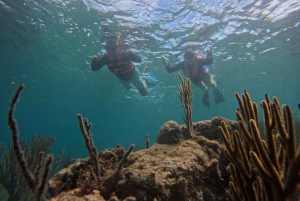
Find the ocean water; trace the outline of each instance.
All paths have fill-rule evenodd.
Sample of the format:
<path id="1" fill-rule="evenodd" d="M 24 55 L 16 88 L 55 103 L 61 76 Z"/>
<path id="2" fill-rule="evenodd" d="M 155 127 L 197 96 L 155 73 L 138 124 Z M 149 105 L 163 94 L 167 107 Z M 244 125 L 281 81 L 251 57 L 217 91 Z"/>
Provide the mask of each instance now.
<path id="1" fill-rule="evenodd" d="M 75 157 L 87 157 L 88 153 L 78 125 L 77 113 L 87 117 L 92 125 L 93 140 L 98 150 L 112 148 L 120 144 L 127 150 L 132 143 L 140 147 L 145 147 L 145 134 L 150 133 L 150 143 L 155 143 L 157 132 L 166 121 L 171 120 L 184 124 L 181 116 L 184 116 L 177 85 L 181 83 L 176 73 L 170 74 L 165 71 L 160 59 L 162 54 L 167 58 L 171 66 L 180 61 L 185 47 L 192 46 L 201 54 L 205 56 L 207 47 L 212 46 L 214 62 L 208 69 L 214 75 L 225 97 L 226 103 L 214 104 L 212 90 L 210 90 L 211 109 L 204 107 L 201 101 L 203 92 L 192 84 L 193 98 L 193 121 L 209 120 L 217 115 L 236 120 L 235 111 L 238 107 L 234 92 L 241 94 L 246 89 L 250 94 L 253 101 L 259 103 L 266 93 L 271 97 L 276 96 L 281 103 L 291 106 L 295 120 L 299 120 L 299 112 L 297 106 L 300 102 L 300 0 L 275 0 L 271 1 L 257 0 L 225 1 L 207 0 L 120 0 L 35 0 L 0 0 L 0 141 L 7 144 L 12 139 L 6 121 L 10 101 L 19 84 L 25 84 L 25 88 L 17 105 L 15 113 L 21 137 L 28 138 L 36 134 L 51 135 L 57 138 L 52 151 L 56 153 L 63 147 Z M 143 58 L 143 62 L 135 66 L 141 70 L 149 62 L 149 70 L 156 80 L 156 86 L 151 88 L 147 97 L 143 97 L 135 90 L 125 90 L 116 77 L 105 68 L 95 72 L 91 72 L 89 56 L 99 53 L 104 54 L 102 42 L 107 32 L 120 32 L 129 44 L 129 48 L 134 50 Z"/>

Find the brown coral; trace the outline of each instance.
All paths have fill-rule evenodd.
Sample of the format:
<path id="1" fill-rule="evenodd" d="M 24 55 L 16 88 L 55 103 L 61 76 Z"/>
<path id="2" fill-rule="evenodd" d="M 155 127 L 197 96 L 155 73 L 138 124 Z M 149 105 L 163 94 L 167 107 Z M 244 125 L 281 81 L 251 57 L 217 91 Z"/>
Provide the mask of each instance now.
<path id="1" fill-rule="evenodd" d="M 252 102 L 250 96 L 246 90 L 241 97 L 236 93 L 240 108 L 236 113 L 240 127 L 240 131 L 229 132 L 224 121 L 219 129 L 226 146 L 225 152 L 231 162 L 230 166 L 232 177 L 231 175 L 230 188 L 227 192 L 227 197 L 229 200 L 274 201 L 283 201 L 287 200 L 299 189 L 300 179 L 299 173 L 300 171 L 300 148 L 296 146 L 296 137 L 292 114 L 290 107 L 284 104 L 281 111 L 279 102 L 275 96 L 273 104 L 266 94 L 266 101 L 261 101 L 260 104 L 264 111 L 265 133 L 266 140 L 262 139 L 262 135 L 259 131 L 258 126 L 258 109 L 256 103 Z"/>

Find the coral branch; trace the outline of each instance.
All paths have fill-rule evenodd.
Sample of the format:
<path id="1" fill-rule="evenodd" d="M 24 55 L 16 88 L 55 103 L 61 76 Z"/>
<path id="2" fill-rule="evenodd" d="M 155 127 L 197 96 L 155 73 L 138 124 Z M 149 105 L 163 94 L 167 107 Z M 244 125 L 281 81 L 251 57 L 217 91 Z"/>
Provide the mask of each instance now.
<path id="1" fill-rule="evenodd" d="M 146 134 L 146 149 L 149 149 L 150 147 L 149 134 Z"/>
<path id="2" fill-rule="evenodd" d="M 180 94 L 179 97 L 182 103 L 184 110 L 186 119 L 182 119 L 185 121 L 189 135 L 192 137 L 193 135 L 192 115 L 192 93 L 190 83 L 190 79 L 186 79 L 186 81 L 179 73 L 178 75 L 181 81 L 181 85 L 178 85 L 179 90 Z"/>
<path id="3" fill-rule="evenodd" d="M 300 147 L 297 148 L 296 136 L 293 117 L 289 106 L 283 105 L 281 113 L 279 100 L 275 96 L 273 104 L 265 93 L 266 101 L 259 102 L 264 112 L 265 132 L 266 141 L 262 139 L 262 134 L 258 128 L 258 110 L 256 104 L 252 102 L 250 96 L 245 89 L 242 99 L 236 92 L 236 96 L 240 107 L 236 113 L 239 124 L 240 130 L 230 134 L 224 123 L 219 127 L 219 131 L 224 141 L 226 147 L 225 152 L 231 162 L 230 167 L 232 175 L 229 185 L 230 188 L 226 194 L 228 200 L 261 201 L 286 201 L 299 189 L 300 181 Z M 277 143 L 275 137 L 278 130 L 279 134 L 277 136 Z"/>
<path id="4" fill-rule="evenodd" d="M 39 161 L 35 174 L 31 173 L 27 163 L 27 159 L 25 157 L 24 151 L 22 150 L 20 141 L 19 136 L 19 132 L 17 122 L 15 118 L 13 116 L 17 101 L 18 101 L 21 91 L 24 89 L 25 85 L 23 84 L 19 86 L 19 87 L 15 93 L 10 105 L 10 109 L 8 115 L 8 124 L 11 130 L 12 134 L 13 148 L 16 155 L 17 160 L 22 173 L 29 187 L 39 201 L 44 199 L 44 191 L 46 184 L 48 181 L 48 176 L 51 166 L 53 158 L 52 156 L 48 156 L 48 159 L 46 163 L 45 167 L 42 167 L 42 160 L 44 153 L 41 152 L 39 156 Z M 41 178 L 40 176 L 40 170 L 44 168 L 44 173 Z"/>
<path id="5" fill-rule="evenodd" d="M 11 102 L 8 117 L 8 124 L 11 130 L 12 134 L 12 138 L 14 150 L 20 167 L 23 175 L 28 184 L 28 185 L 33 192 L 35 189 L 35 182 L 34 177 L 30 171 L 29 170 L 26 160 L 20 144 L 19 133 L 18 127 L 16 119 L 13 118 L 15 107 L 21 93 L 25 86 L 26 85 L 22 84 L 18 88 Z"/>
<path id="6" fill-rule="evenodd" d="M 39 181 L 40 185 L 37 189 L 36 195 L 37 193 L 37 199 L 38 201 L 42 201 L 44 196 L 44 191 L 48 180 L 48 176 L 51 168 L 52 160 L 53 162 L 53 157 L 52 155 L 48 155 L 47 158 L 44 170 L 44 172 L 41 178 L 40 177 L 41 181 L 40 182 Z"/>
<path id="7" fill-rule="evenodd" d="M 133 150 L 134 146 L 134 144 L 132 144 L 129 149 L 125 154 L 121 161 L 120 162 L 117 169 L 116 174 L 118 174 L 121 169 L 122 166 L 125 160 L 131 152 Z"/>
<path id="8" fill-rule="evenodd" d="M 100 165 L 98 159 L 98 152 L 95 146 L 92 138 L 92 133 L 91 135 L 90 129 L 92 125 L 93 124 L 88 123 L 88 119 L 86 118 L 84 122 L 81 114 L 79 114 L 77 115 L 78 119 L 80 128 L 85 141 L 86 146 L 90 154 L 91 159 L 94 161 L 95 166 L 96 170 L 96 174 L 99 179 L 100 175 Z"/>

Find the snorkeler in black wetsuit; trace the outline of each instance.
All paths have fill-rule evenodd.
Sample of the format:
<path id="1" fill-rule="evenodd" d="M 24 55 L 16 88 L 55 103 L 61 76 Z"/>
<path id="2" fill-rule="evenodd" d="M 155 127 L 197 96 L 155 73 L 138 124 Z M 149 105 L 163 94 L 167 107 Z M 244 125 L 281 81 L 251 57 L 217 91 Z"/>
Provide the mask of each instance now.
<path id="1" fill-rule="evenodd" d="M 201 56 L 197 54 L 191 49 L 189 49 L 185 52 L 184 57 L 185 60 L 180 62 L 173 67 L 170 67 L 167 61 L 166 60 L 163 56 L 161 58 L 164 65 L 167 71 L 167 72 L 171 73 L 176 71 L 181 70 L 183 71 L 186 77 L 190 78 L 193 83 L 200 88 L 204 90 L 204 94 L 202 98 L 202 102 L 204 106 L 210 108 L 209 95 L 208 91 L 208 87 L 212 87 L 214 90 L 214 98 L 217 105 L 221 102 L 225 102 L 224 96 L 222 94 L 218 87 L 213 75 L 208 72 L 209 71 L 204 68 L 205 65 L 211 65 L 213 61 L 212 52 L 212 48 L 210 47 L 207 52 L 207 57 L 205 58 L 201 58 Z"/>

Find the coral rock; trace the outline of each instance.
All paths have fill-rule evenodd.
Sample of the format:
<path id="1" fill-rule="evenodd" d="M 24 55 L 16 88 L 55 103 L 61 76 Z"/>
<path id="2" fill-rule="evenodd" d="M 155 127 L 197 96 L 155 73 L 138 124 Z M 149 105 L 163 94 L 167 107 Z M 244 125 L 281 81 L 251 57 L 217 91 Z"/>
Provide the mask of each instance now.
<path id="1" fill-rule="evenodd" d="M 157 136 L 157 138 L 156 142 L 162 144 L 174 144 L 179 143 L 182 139 L 183 141 L 184 137 L 182 131 L 182 126 L 180 125 L 176 122 L 171 120 L 171 121 L 166 122 L 161 128 Z"/>
<path id="2" fill-rule="evenodd" d="M 162 127 L 157 137 L 157 142 L 148 148 L 133 152 L 127 157 L 120 171 L 117 171 L 119 164 L 125 154 L 123 147 L 119 145 L 114 149 L 99 152 L 98 159 L 101 169 L 101 176 L 96 180 L 92 180 L 90 171 L 92 164 L 86 161 L 70 167 L 79 169 L 81 176 L 75 175 L 75 171 L 70 172 L 63 170 L 50 180 L 51 195 L 55 194 L 58 197 L 65 193 L 64 191 L 74 192 L 78 196 L 77 192 L 81 192 L 80 196 L 87 194 L 96 195 L 93 193 L 97 189 L 104 200 L 111 201 L 115 200 L 130 201 L 201 201 L 206 200 L 223 201 L 225 197 L 225 190 L 228 186 L 229 177 L 225 169 L 230 161 L 224 156 L 222 140 L 219 135 L 215 134 L 217 128 L 222 120 L 226 122 L 230 131 L 237 129 L 236 122 L 224 119 L 225 118 L 217 117 L 209 121 L 205 121 L 193 123 L 194 131 L 194 136 L 189 136 L 186 126 L 180 125 L 174 121 L 168 121 Z M 84 179 L 88 179 L 92 182 L 90 186 L 80 185 L 80 178 Z M 71 188 L 80 188 L 76 192 Z M 54 186 L 59 187 L 55 190 Z M 77 181 L 73 180 L 77 177 Z"/>
<path id="3" fill-rule="evenodd" d="M 88 161 L 88 159 L 78 159 L 75 163 L 70 165 L 66 168 L 65 168 L 60 171 L 50 180 L 49 181 L 49 187 L 48 187 L 50 195 L 53 197 L 57 196 L 57 195 L 63 191 L 65 191 L 76 188 L 77 187 L 76 182 L 78 178 L 79 177 L 78 172 L 81 168 L 87 165 Z"/>
<path id="4" fill-rule="evenodd" d="M 201 121 L 193 124 L 193 127 L 195 135 L 202 136 L 212 140 L 221 140 L 221 136 L 218 130 L 218 126 L 221 126 L 221 121 L 223 120 L 226 124 L 230 133 L 234 130 L 238 130 L 237 129 L 238 126 L 236 121 L 234 121 L 221 117 L 214 117 L 213 119 L 209 121 L 210 120 Z"/>
<path id="5" fill-rule="evenodd" d="M 64 192 L 62 193 L 58 196 L 51 199 L 51 201 L 107 201 L 100 195 L 99 191 L 95 190 L 94 190 L 93 194 L 89 194 L 82 197 L 75 196 L 73 193 L 79 189 L 73 189 L 72 191 Z"/>

